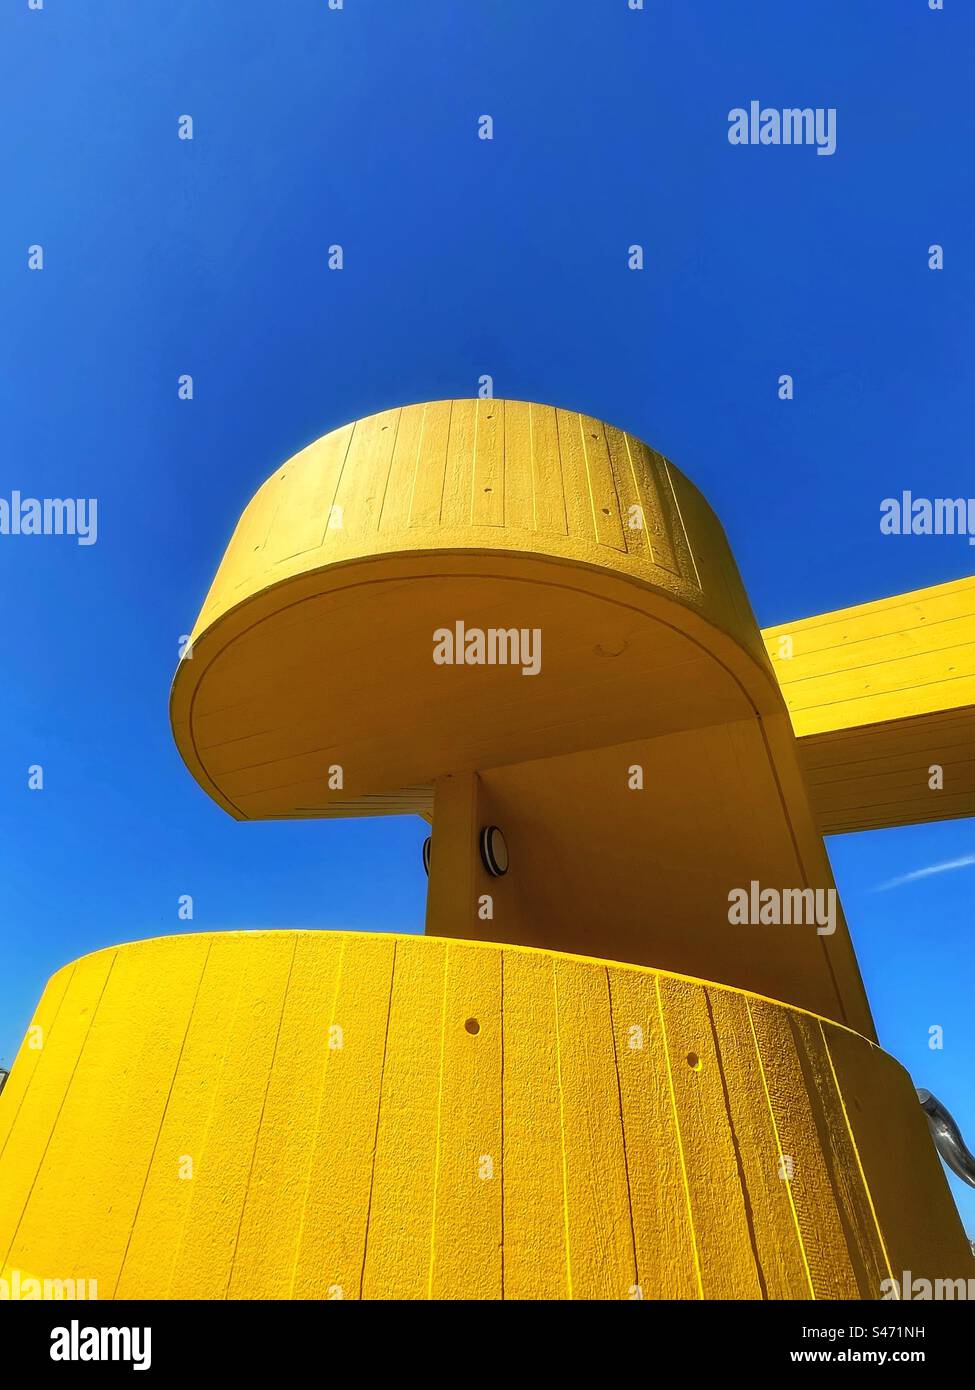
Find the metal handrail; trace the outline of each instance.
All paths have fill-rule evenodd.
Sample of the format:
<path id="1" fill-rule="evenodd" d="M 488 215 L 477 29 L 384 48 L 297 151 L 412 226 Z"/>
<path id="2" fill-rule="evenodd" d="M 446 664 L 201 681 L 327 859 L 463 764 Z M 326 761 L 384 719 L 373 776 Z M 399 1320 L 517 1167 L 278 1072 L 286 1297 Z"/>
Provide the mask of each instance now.
<path id="1" fill-rule="evenodd" d="M 975 1187 L 975 1157 L 965 1145 L 957 1124 L 949 1112 L 933 1094 L 926 1090 L 918 1088 L 917 1095 L 926 1116 L 929 1128 L 940 1157 L 949 1169 L 970 1186 Z"/>

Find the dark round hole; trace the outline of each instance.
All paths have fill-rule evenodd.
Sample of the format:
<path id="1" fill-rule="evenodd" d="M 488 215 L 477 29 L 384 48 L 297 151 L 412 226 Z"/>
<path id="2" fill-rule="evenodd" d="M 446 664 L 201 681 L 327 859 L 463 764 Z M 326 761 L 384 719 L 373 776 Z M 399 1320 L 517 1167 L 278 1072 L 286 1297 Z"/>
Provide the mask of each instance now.
<path id="1" fill-rule="evenodd" d="M 472 1035 L 477 1035 L 480 1030 L 479 1022 L 473 1018 L 466 1019 L 465 1026 L 467 1032 Z"/>
<path id="2" fill-rule="evenodd" d="M 693 1052 L 689 1052 L 687 1056 L 687 1064 L 692 1070 L 699 1071 L 701 1068 L 701 1061 L 699 1055 Z"/>

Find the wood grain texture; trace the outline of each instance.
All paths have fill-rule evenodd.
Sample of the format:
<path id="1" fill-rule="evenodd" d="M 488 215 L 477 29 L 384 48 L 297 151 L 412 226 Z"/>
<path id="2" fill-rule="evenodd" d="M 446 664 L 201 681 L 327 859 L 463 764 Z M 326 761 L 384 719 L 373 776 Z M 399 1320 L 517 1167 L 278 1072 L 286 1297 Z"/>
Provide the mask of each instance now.
<path id="1" fill-rule="evenodd" d="M 762 633 L 792 719 L 814 814 L 823 834 L 975 816 L 975 578 L 967 578 L 766 629 Z M 942 786 L 932 786 L 932 769 L 942 768 Z"/>
<path id="2" fill-rule="evenodd" d="M 245 509 L 210 588 L 174 682 L 171 713 L 177 745 L 205 790 L 238 819 L 426 811 L 432 778 L 469 766 L 490 766 L 539 754 L 529 735 L 539 730 L 517 701 L 552 696 L 544 752 L 558 747 L 558 709 L 566 698 L 564 747 L 584 746 L 586 738 L 627 738 L 658 731 L 652 710 L 664 697 L 679 728 L 741 715 L 741 692 L 699 702 L 698 695 L 727 680 L 729 661 L 758 709 L 777 697 L 767 658 L 725 536 L 704 498 L 665 459 L 625 432 L 579 412 L 518 401 L 478 399 L 430 402 L 381 412 L 330 432 L 278 468 Z M 484 673 L 464 666 L 451 683 L 432 661 L 432 633 L 461 619 L 470 627 L 544 631 L 546 658 L 530 681 L 503 664 Z M 705 681 L 663 673 L 664 691 L 644 690 L 631 672 L 629 627 L 643 614 L 646 635 L 664 659 L 677 634 L 685 634 L 685 663 L 709 659 L 714 673 Z M 424 712 L 441 737 L 389 738 L 392 695 Z M 447 686 L 475 691 L 480 744 L 470 749 L 469 708 L 458 706 L 463 741 L 452 739 L 454 701 L 437 708 Z M 609 676 L 603 645 L 624 657 L 613 669 L 633 698 L 591 689 Z M 325 772 L 335 762 L 348 768 L 344 788 L 328 787 Z M 601 731 L 597 720 L 608 708 L 617 710 L 619 734 Z M 484 709 L 511 705 L 507 720 L 484 720 Z"/>
<path id="3" fill-rule="evenodd" d="M 0 1101 L 0 1267 L 4 1276 L 97 1280 L 99 1297 L 396 1299 L 878 1298 L 885 1277 L 965 1278 L 972 1271 L 964 1237 L 909 1080 L 896 1063 L 856 1034 L 800 1011 L 701 981 L 544 951 L 419 937 L 281 931 L 164 937 L 93 954 L 55 976 L 36 1016 L 49 1021 L 42 1050 L 22 1049 Z"/>

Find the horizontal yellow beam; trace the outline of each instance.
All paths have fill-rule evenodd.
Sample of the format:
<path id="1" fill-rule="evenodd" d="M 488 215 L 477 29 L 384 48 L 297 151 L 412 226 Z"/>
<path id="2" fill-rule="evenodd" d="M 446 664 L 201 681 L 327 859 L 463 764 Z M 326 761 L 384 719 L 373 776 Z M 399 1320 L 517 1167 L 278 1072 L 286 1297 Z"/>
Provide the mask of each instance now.
<path id="1" fill-rule="evenodd" d="M 975 816 L 975 581 L 972 577 L 765 629 L 762 634 L 793 722 L 815 816 L 823 834 Z"/>

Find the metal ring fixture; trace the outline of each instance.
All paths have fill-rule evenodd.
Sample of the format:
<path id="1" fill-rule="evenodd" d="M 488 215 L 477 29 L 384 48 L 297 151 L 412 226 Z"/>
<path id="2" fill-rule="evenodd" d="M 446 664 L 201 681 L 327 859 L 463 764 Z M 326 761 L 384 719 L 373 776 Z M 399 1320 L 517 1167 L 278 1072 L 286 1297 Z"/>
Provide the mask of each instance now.
<path id="1" fill-rule="evenodd" d="M 491 825 L 482 828 L 480 835 L 480 852 L 482 861 L 487 872 L 494 877 L 504 876 L 508 872 L 509 862 L 507 846 L 502 832 L 499 827 Z"/>

